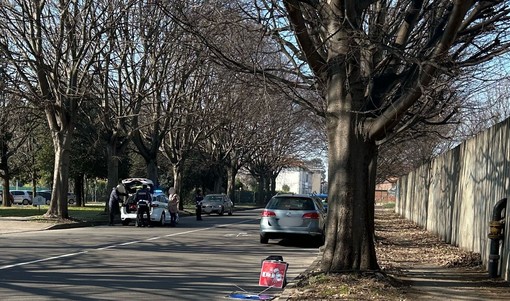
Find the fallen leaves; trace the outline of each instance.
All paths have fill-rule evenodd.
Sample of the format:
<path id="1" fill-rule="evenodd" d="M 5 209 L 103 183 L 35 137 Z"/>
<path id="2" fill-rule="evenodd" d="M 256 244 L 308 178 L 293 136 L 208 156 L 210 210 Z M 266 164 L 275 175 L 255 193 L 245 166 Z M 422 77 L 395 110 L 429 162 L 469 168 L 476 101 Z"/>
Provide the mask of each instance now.
<path id="1" fill-rule="evenodd" d="M 297 284 L 294 288 L 288 289 L 287 300 L 379 300 L 383 301 L 398 300 L 406 300 L 404 284 L 391 275 L 398 275 L 404 273 L 407 268 L 418 266 L 463 267 L 480 267 L 482 262 L 479 254 L 471 253 L 445 243 L 440 240 L 434 235 L 426 231 L 415 224 L 398 216 L 392 209 L 377 208 L 376 213 L 376 251 L 381 272 L 348 273 L 342 274 L 325 274 L 313 269 L 297 278 Z"/>

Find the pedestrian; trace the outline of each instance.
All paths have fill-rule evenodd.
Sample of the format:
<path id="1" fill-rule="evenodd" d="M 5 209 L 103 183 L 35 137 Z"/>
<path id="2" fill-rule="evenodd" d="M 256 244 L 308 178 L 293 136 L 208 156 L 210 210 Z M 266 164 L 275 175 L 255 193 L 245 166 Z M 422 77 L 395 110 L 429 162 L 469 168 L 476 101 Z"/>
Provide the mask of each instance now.
<path id="1" fill-rule="evenodd" d="M 120 184 L 113 188 L 112 187 L 112 192 L 111 192 L 108 205 L 109 213 L 109 225 L 112 226 L 114 225 L 115 217 L 116 215 L 120 215 L 120 198 L 126 195 L 125 188 L 122 184 Z"/>
<path id="2" fill-rule="evenodd" d="M 195 197 L 196 207 L 196 219 L 197 221 L 202 220 L 202 215 L 201 217 L 202 210 L 201 206 L 202 206 L 203 195 L 200 189 L 197 189 Z"/>
<path id="3" fill-rule="evenodd" d="M 170 214 L 171 220 L 170 224 L 171 228 L 176 226 L 179 203 L 180 202 L 179 197 L 176 193 L 174 187 L 171 187 L 168 192 L 168 196 L 169 200 L 168 205 L 168 209 Z"/>
<path id="4" fill-rule="evenodd" d="M 151 227 L 150 218 L 150 205 L 152 197 L 148 188 L 147 184 L 143 184 L 141 189 L 138 190 L 135 195 L 135 201 L 137 205 L 137 215 L 136 226 L 139 227 L 146 226 Z"/>

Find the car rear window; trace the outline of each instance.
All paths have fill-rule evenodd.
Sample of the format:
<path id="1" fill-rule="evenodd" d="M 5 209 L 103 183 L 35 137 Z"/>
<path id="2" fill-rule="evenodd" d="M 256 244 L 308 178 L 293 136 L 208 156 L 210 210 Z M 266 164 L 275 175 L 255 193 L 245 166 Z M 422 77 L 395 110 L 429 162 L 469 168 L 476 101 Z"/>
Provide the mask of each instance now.
<path id="1" fill-rule="evenodd" d="M 266 208 L 268 209 L 287 210 L 316 210 L 312 200 L 308 198 L 273 198 L 268 204 Z"/>

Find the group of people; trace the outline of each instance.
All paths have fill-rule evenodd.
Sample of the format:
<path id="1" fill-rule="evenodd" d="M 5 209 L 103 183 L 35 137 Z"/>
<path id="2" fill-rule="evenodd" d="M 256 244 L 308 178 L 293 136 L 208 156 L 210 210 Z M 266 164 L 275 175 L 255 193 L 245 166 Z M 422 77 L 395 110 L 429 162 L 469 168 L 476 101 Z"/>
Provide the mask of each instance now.
<path id="1" fill-rule="evenodd" d="M 138 190 L 135 195 L 135 202 L 137 205 L 137 213 L 136 226 L 140 227 L 145 226 L 150 227 L 150 204 L 152 197 L 146 184 L 143 184 L 141 189 Z M 128 195 L 126 192 L 124 185 L 120 184 L 113 188 L 109 198 L 108 206 L 109 214 L 109 225 L 114 226 L 115 217 L 120 214 L 120 202 L 121 198 Z M 176 194 L 175 188 L 171 187 L 168 191 L 168 210 L 170 214 L 170 226 L 175 228 L 177 221 L 180 200 L 178 194 Z M 195 197 L 196 209 L 196 220 L 202 220 L 201 213 L 201 203 L 203 199 L 203 196 L 200 189 L 198 189 Z"/>

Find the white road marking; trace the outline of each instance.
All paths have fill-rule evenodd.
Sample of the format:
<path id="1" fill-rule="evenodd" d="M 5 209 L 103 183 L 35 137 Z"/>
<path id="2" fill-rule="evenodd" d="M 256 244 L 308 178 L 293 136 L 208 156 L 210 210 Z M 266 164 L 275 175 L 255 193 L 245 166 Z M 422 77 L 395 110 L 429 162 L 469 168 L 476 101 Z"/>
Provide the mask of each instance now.
<path id="1" fill-rule="evenodd" d="M 63 258 L 76 256 L 87 253 L 91 251 L 101 251 L 123 246 L 140 243 L 146 241 L 151 241 L 156 240 L 161 238 L 160 236 L 156 236 L 143 240 L 138 240 L 115 244 L 98 248 L 93 248 L 89 250 L 71 253 L 30 261 L 17 263 L 8 265 L 0 266 L 0 270 L 3 270 L 21 266 L 44 262 Z M 222 228 L 231 225 L 245 223 L 253 220 L 245 220 L 229 224 L 225 224 L 212 227 L 203 228 L 187 231 L 168 234 L 163 237 L 169 237 L 183 235 L 196 232 L 205 231 L 215 228 Z"/>
<path id="2" fill-rule="evenodd" d="M 48 261 L 62 258 L 75 256 L 83 254 L 88 253 L 88 251 L 82 251 L 80 252 L 72 253 L 55 256 L 31 261 L 14 264 L 10 265 L 0 266 L 0 270 L 7 269 L 19 266 L 27 265 L 36 263 Z"/>

